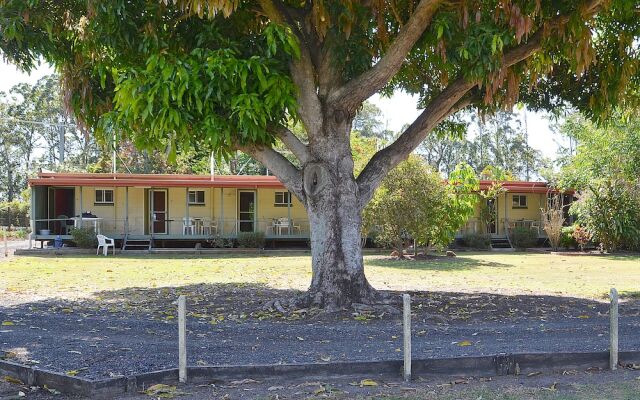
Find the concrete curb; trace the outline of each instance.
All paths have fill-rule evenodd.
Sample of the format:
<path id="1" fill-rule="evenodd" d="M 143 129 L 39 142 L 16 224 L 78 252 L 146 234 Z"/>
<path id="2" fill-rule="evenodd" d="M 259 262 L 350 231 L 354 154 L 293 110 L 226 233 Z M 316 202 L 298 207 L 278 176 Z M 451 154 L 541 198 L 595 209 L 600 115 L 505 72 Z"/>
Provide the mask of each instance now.
<path id="1" fill-rule="evenodd" d="M 609 352 L 589 352 L 587 353 L 545 353 L 503 354 L 486 356 L 412 360 L 412 376 L 427 375 L 466 376 L 491 376 L 514 375 L 522 373 L 597 367 L 604 369 L 608 368 Z M 340 363 L 233 366 L 188 366 L 189 383 L 208 383 L 216 381 L 250 378 L 258 379 L 283 378 L 323 378 L 341 376 L 394 376 L 400 378 L 403 364 L 401 360 L 344 362 Z M 178 369 L 169 369 L 116 378 L 100 380 L 91 380 L 35 368 L 8 361 L 0 360 L 0 373 L 17 379 L 30 386 L 45 386 L 67 394 L 84 396 L 94 399 L 108 399 L 114 396 L 142 391 L 157 383 L 178 385 Z M 632 351 L 619 353 L 620 364 L 640 363 L 640 351 Z"/>

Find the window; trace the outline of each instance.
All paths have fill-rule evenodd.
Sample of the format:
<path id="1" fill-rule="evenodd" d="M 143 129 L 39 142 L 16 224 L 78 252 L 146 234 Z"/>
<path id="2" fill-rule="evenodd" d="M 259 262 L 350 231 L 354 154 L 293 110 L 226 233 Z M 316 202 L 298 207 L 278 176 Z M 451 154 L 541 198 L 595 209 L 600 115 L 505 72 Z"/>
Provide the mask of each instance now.
<path id="1" fill-rule="evenodd" d="M 113 205 L 114 203 L 114 191 L 111 189 L 96 189 L 95 192 L 95 204 L 104 205 Z"/>
<path id="2" fill-rule="evenodd" d="M 291 205 L 291 196 L 290 192 L 275 192 L 275 197 L 274 206 L 277 207 L 286 207 Z"/>
<path id="3" fill-rule="evenodd" d="M 205 192 L 202 190 L 196 190 L 194 191 L 189 191 L 188 194 L 188 201 L 189 205 L 204 205 L 205 203 Z"/>
<path id="4" fill-rule="evenodd" d="M 513 199 L 512 206 L 514 208 L 527 208 L 527 196 L 525 195 L 513 195 Z"/>

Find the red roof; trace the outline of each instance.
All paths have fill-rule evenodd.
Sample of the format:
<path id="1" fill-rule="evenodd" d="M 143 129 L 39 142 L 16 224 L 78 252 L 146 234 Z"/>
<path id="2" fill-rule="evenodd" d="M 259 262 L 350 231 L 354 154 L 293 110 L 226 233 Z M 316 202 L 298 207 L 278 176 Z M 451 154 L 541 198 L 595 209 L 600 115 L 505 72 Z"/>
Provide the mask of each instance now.
<path id="1" fill-rule="evenodd" d="M 509 192 L 522 193 L 546 193 L 550 191 L 555 191 L 545 182 L 517 181 L 501 181 L 501 186 Z M 489 189 L 488 188 L 497 181 L 484 180 L 480 180 L 480 189 L 483 190 Z"/>
<path id="2" fill-rule="evenodd" d="M 29 185 L 34 186 L 85 186 L 108 187 L 198 187 L 249 188 L 284 188 L 283 184 L 274 176 L 246 175 L 195 175 L 173 174 L 125 174 L 95 173 L 63 173 L 41 172 L 38 177 L 29 179 Z M 502 186 L 509 192 L 522 193 L 546 193 L 552 189 L 544 182 L 514 181 L 501 181 Z M 495 181 L 481 180 L 480 189 L 485 190 L 491 186 Z"/>
<path id="3" fill-rule="evenodd" d="M 251 188 L 283 188 L 282 183 L 274 176 L 234 175 L 218 175 L 214 176 L 206 175 L 155 174 L 119 174 L 97 173 L 56 173 L 42 172 L 35 178 L 29 179 L 29 185 L 34 186 L 86 186 L 109 187 L 206 187 Z"/>

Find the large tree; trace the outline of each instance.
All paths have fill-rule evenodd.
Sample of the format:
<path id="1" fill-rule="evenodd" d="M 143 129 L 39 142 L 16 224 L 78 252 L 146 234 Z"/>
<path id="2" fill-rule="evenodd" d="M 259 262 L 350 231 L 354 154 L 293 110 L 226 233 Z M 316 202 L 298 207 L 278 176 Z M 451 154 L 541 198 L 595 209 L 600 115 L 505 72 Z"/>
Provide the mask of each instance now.
<path id="1" fill-rule="evenodd" d="M 115 0 L 104 2 L 84 0 L 0 0 L 0 45 L 6 57 L 28 70 L 40 57 L 55 64 L 64 77 L 68 102 L 85 124 L 98 127 L 97 132 L 124 131 L 140 147 L 206 146 L 222 156 L 239 149 L 265 164 L 306 206 L 310 220 L 313 276 L 305 301 L 327 307 L 375 301 L 378 296 L 365 277 L 360 242 L 361 212 L 386 174 L 406 157 L 446 118 L 471 105 L 488 110 L 513 104 L 522 92 L 538 107 L 570 101 L 579 106 L 605 112 L 637 78 L 638 5 L 636 0 L 361 0 L 157 0 Z M 354 118 L 364 101 L 377 92 L 390 93 L 398 88 L 420 96 L 421 115 L 392 143 L 377 152 L 356 177 L 349 139 Z M 299 121 L 306 132 L 306 142 L 286 127 L 289 120 Z M 280 140 L 296 158 L 293 162 L 274 149 L 273 143 Z M 546 84 L 545 94 L 537 94 L 536 84 Z M 592 63 L 603 58 L 607 63 Z"/>

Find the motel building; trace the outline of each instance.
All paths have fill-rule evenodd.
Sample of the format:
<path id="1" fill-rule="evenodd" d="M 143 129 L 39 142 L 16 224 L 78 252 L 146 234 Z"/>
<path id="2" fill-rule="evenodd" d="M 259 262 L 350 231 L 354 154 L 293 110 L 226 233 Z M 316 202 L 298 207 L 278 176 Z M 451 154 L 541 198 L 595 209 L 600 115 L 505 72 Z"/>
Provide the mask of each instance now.
<path id="1" fill-rule="evenodd" d="M 307 245 L 310 234 L 308 218 L 303 204 L 274 176 L 228 175 L 207 175 L 80 173 L 60 173 L 42 172 L 28 181 L 32 191 L 31 204 L 31 238 L 42 245 L 59 237 L 66 242 L 72 241 L 71 230 L 78 227 L 93 228 L 95 232 L 113 238 L 122 249 L 150 249 L 156 247 L 210 247 L 215 238 L 234 239 L 244 232 L 263 232 L 268 244 L 283 246 Z M 551 190 L 545 182 L 502 181 L 504 191 L 496 199 L 483 201 L 477 208 L 476 213 L 459 233 L 458 237 L 470 232 L 490 234 L 497 241 L 507 238 L 510 228 L 519 227 L 534 229 L 541 239 L 546 236 L 542 228 L 541 212 L 547 205 Z M 489 223 L 480 223 L 481 208 L 490 210 Z M 481 181 L 481 189 L 487 189 L 493 181 Z"/>

